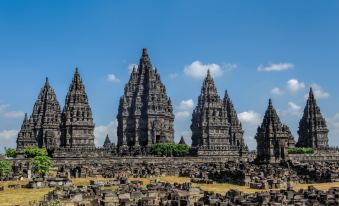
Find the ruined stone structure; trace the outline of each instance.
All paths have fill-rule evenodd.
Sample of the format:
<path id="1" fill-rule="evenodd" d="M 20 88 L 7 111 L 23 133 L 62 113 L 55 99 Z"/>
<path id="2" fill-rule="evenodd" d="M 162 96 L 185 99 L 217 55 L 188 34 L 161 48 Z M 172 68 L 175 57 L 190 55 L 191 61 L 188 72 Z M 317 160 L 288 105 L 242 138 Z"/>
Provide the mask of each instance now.
<path id="1" fill-rule="evenodd" d="M 319 107 L 314 96 L 312 88 L 310 90 L 308 99 L 305 107 L 303 116 L 299 123 L 299 137 L 298 141 L 297 146 L 302 147 L 310 147 L 316 149 L 325 149 L 329 147 L 328 142 L 328 134 L 329 130 L 327 129 L 326 120 L 322 115 Z"/>
<path id="2" fill-rule="evenodd" d="M 65 147 L 74 148 L 95 148 L 94 139 L 94 125 L 92 116 L 92 112 L 90 107 L 84 85 L 81 79 L 77 67 L 65 101 L 65 105 L 62 114 L 62 131 L 61 146 Z"/>
<path id="3" fill-rule="evenodd" d="M 209 70 L 208 71 L 201 90 L 201 93 L 198 99 L 198 103 L 192 114 L 192 122 L 191 126 L 192 134 L 192 149 L 197 151 L 198 155 L 238 155 L 242 150 L 243 145 L 241 144 L 242 132 L 237 129 L 241 126 L 237 123 L 236 113 L 228 97 L 225 97 L 224 104 L 218 94 L 212 77 Z M 230 135 L 234 138 L 235 143 L 231 140 Z M 229 115 L 230 119 L 228 119 L 228 109 L 230 113 Z"/>
<path id="4" fill-rule="evenodd" d="M 153 68 L 146 49 L 143 49 L 138 67 L 133 69 L 128 83 L 126 84 L 124 94 L 120 99 L 119 110 L 117 117 L 118 121 L 118 128 L 117 132 L 118 138 L 118 147 L 134 147 L 134 149 L 149 146 L 156 143 L 165 142 L 174 142 L 174 134 L 173 123 L 174 119 L 173 110 L 170 98 L 166 95 L 166 89 L 160 79 L 160 75 L 157 73 L 157 69 Z"/>
<path id="5" fill-rule="evenodd" d="M 257 160 L 261 162 L 276 163 L 286 159 L 288 155 L 288 148 L 294 146 L 294 141 L 289 128 L 281 123 L 276 111 L 273 106 L 270 98 L 269 104 L 264 117 L 263 121 L 261 125 L 258 129 L 255 138 L 257 142 Z"/>

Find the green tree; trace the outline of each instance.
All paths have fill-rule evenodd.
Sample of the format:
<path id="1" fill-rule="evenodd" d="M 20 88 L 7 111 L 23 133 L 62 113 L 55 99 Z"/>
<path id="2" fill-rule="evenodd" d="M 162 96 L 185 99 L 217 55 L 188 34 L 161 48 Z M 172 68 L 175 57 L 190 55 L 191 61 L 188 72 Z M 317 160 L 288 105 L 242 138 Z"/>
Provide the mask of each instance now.
<path id="1" fill-rule="evenodd" d="M 5 156 L 9 158 L 15 158 L 16 154 L 16 150 L 13 148 L 5 148 Z"/>
<path id="2" fill-rule="evenodd" d="M 34 158 L 38 156 L 48 156 L 48 154 L 46 150 L 47 149 L 41 148 L 29 147 L 24 150 L 25 155 L 29 158 Z"/>
<path id="3" fill-rule="evenodd" d="M 12 171 L 12 165 L 10 161 L 6 160 L 0 160 L 0 178 L 5 178 L 9 176 Z"/>
<path id="4" fill-rule="evenodd" d="M 33 166 L 33 170 L 34 174 L 41 176 L 41 177 L 46 175 L 48 174 L 51 167 L 52 167 L 52 163 L 51 159 L 47 156 L 36 156 L 35 158 L 34 156 Z"/>

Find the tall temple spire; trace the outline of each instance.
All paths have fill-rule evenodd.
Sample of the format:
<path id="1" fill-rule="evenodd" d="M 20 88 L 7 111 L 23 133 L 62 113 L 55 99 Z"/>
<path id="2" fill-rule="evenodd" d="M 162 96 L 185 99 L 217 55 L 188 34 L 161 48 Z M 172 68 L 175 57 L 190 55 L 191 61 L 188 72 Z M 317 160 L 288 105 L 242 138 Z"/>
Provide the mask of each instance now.
<path id="1" fill-rule="evenodd" d="M 316 149 L 324 149 L 328 148 L 328 134 L 329 130 L 328 130 L 325 118 L 322 115 L 319 107 L 317 104 L 312 88 L 310 88 L 309 96 L 305 107 L 303 116 L 299 123 L 299 137 L 298 141 L 297 146 L 302 147 L 310 147 Z"/>
<path id="2" fill-rule="evenodd" d="M 240 146 L 244 145 L 244 141 L 243 136 L 244 132 L 242 128 L 242 126 L 238 118 L 236 111 L 232 102 L 228 94 L 227 90 L 225 90 L 225 93 L 223 101 L 223 105 L 227 114 L 227 118 L 230 128 L 229 126 L 230 144 L 233 145 Z"/>
<path id="3" fill-rule="evenodd" d="M 89 104 L 88 99 L 83 82 L 82 82 L 78 68 L 76 67 L 73 79 L 66 97 L 65 104 L 62 114 L 62 146 L 66 147 L 79 148 L 91 148 L 95 147 L 94 142 L 94 125 L 92 116 L 92 112 Z"/>
<path id="4" fill-rule="evenodd" d="M 198 99 L 198 103 L 192 114 L 192 122 L 191 126 L 192 134 L 192 147 L 198 148 L 202 146 L 223 145 L 229 145 L 229 127 L 227 119 L 227 115 L 225 109 L 216 89 L 213 78 L 211 76 L 209 71 L 208 71 L 201 90 L 201 93 Z"/>
<path id="5" fill-rule="evenodd" d="M 261 125 L 258 129 L 255 139 L 257 140 L 257 160 L 261 161 L 270 162 L 279 162 L 287 157 L 288 153 L 288 148 L 293 146 L 293 138 L 287 126 L 282 124 L 272 103 L 272 99 L 269 99 L 269 103 L 263 121 Z"/>
<path id="6" fill-rule="evenodd" d="M 32 114 L 33 128 L 33 133 L 38 143 L 38 147 L 54 148 L 60 146 L 60 135 L 61 111 L 60 106 L 53 88 L 50 85 L 48 77 L 46 77 L 45 83 L 40 92 L 36 101 L 34 105 Z"/>
<path id="7" fill-rule="evenodd" d="M 132 72 L 129 81 L 125 86 L 124 95 L 120 98 L 119 111 L 117 116 L 118 122 L 118 129 L 117 133 L 118 137 L 118 146 L 142 147 L 150 145 L 161 141 L 172 142 L 174 141 L 174 134 L 173 123 L 174 119 L 173 110 L 170 100 L 166 93 L 166 89 L 163 83 L 161 82 L 159 74 L 153 68 L 147 51 L 144 47 L 138 67 L 138 72 Z"/>

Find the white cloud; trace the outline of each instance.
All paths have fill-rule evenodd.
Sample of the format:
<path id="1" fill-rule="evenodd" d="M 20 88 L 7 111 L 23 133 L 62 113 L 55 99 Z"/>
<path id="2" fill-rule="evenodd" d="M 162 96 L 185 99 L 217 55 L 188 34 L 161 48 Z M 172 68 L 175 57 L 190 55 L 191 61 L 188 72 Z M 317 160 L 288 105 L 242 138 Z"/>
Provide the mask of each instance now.
<path id="1" fill-rule="evenodd" d="M 115 76 L 117 75 L 112 74 L 108 74 L 107 76 L 107 80 L 113 82 L 120 82 L 120 80 Z"/>
<path id="2" fill-rule="evenodd" d="M 245 124 L 255 125 L 259 125 L 261 122 L 261 115 L 258 113 L 252 110 L 248 111 L 246 111 L 241 113 L 240 112 L 238 116 L 240 121 Z"/>
<path id="3" fill-rule="evenodd" d="M 182 120 L 187 119 L 190 115 L 191 114 L 187 111 L 180 111 L 175 114 L 176 119 Z"/>
<path id="4" fill-rule="evenodd" d="M 10 105 L 7 105 L 3 104 L 1 105 L 0 106 L 0 116 L 2 116 L 6 118 L 20 118 L 24 117 L 25 113 L 20 111 L 10 111 L 9 109 Z"/>
<path id="5" fill-rule="evenodd" d="M 193 100 L 191 99 L 187 99 L 189 100 L 185 100 L 181 101 L 179 108 L 179 109 L 184 110 L 188 110 L 192 108 L 193 108 L 194 104 Z"/>
<path id="6" fill-rule="evenodd" d="M 334 146 L 339 146 L 339 141 L 338 143 L 337 138 L 339 135 L 339 113 L 337 113 L 332 116 L 333 117 L 327 118 L 326 119 L 327 124 L 329 131 L 330 129 L 329 136 L 329 145 Z"/>
<path id="7" fill-rule="evenodd" d="M 251 150 L 255 149 L 256 142 L 254 138 L 255 137 L 258 125 L 261 123 L 262 119 L 260 114 L 252 110 L 251 110 L 240 113 L 238 114 L 239 119 L 242 123 L 243 128 L 245 132 L 244 139 L 245 137 L 245 142 L 249 147 Z"/>
<path id="8" fill-rule="evenodd" d="M 277 87 L 276 87 L 272 89 L 271 92 L 273 95 L 281 95 L 285 92 L 283 90 Z"/>
<path id="9" fill-rule="evenodd" d="M 300 82 L 296 79 L 291 79 L 287 81 L 287 86 L 288 90 L 292 92 L 293 93 L 297 92 L 304 89 L 305 88 L 305 84 L 304 82 Z"/>
<path id="10" fill-rule="evenodd" d="M 229 63 L 224 65 L 225 69 L 225 70 L 230 72 L 235 70 L 239 67 L 238 66 L 237 64 L 233 64 Z"/>
<path id="11" fill-rule="evenodd" d="M 0 141 L 1 143 L 0 152 L 2 152 L 4 151 L 4 147 L 11 148 L 15 148 L 16 146 L 16 140 L 19 130 L 11 129 L 13 130 L 6 130 L 0 131 Z"/>
<path id="12" fill-rule="evenodd" d="M 198 61 L 194 61 L 189 65 L 185 66 L 184 71 L 185 74 L 190 77 L 197 79 L 202 79 L 206 77 L 208 69 L 209 71 L 210 69 L 211 74 L 213 77 L 217 77 L 222 76 L 224 72 L 219 64 L 203 64 L 202 62 Z"/>
<path id="13" fill-rule="evenodd" d="M 11 139 L 15 138 L 16 140 L 16 135 L 17 137 L 19 131 L 17 130 L 2 130 L 4 131 L 0 131 L 0 138 L 1 140 L 8 139 L 6 140 Z"/>
<path id="14" fill-rule="evenodd" d="M 132 72 L 134 68 L 138 68 L 138 65 L 136 64 L 129 64 L 128 67 L 129 74 L 132 73 Z"/>
<path id="15" fill-rule="evenodd" d="M 283 114 L 291 116 L 299 116 L 297 117 L 301 116 L 301 106 L 300 106 L 295 103 L 291 101 L 289 103 L 288 101 L 288 106 L 287 110 L 283 111 Z"/>
<path id="16" fill-rule="evenodd" d="M 294 66 L 293 64 L 289 63 L 271 63 L 273 64 L 265 65 L 259 65 L 257 69 L 257 71 L 261 72 L 265 72 L 280 71 L 285 71 L 293 68 Z"/>
<path id="17" fill-rule="evenodd" d="M 110 122 L 109 124 L 105 125 L 96 126 L 94 131 L 95 139 L 95 143 L 97 147 L 101 147 L 103 144 L 107 134 L 108 134 L 112 142 L 115 143 L 117 142 L 117 130 L 118 122 L 116 118 L 115 120 Z"/>
<path id="18" fill-rule="evenodd" d="M 315 98 L 320 99 L 325 99 L 329 97 L 331 95 L 328 92 L 324 91 L 322 87 L 319 85 L 315 83 L 310 86 L 312 87 Z M 306 100 L 308 98 L 308 94 L 306 94 L 305 97 Z"/>

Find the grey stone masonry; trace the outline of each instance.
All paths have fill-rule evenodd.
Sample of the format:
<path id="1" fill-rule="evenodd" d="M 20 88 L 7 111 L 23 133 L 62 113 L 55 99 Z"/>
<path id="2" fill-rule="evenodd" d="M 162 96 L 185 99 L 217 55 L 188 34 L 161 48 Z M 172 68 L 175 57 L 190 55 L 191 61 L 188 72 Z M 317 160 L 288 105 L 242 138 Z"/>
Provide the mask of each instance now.
<path id="1" fill-rule="evenodd" d="M 77 67 L 73 79 L 66 97 L 65 104 L 62 114 L 62 146 L 70 148 L 95 148 L 94 139 L 94 125 L 92 116 L 92 112 L 90 107 L 84 85 L 81 78 L 79 72 Z"/>
<path id="2" fill-rule="evenodd" d="M 246 147 L 242 143 L 242 130 L 236 116 L 235 110 L 231 106 L 230 99 L 226 96 L 224 103 L 219 96 L 212 77 L 209 70 L 201 88 L 201 93 L 198 99 L 198 103 L 192 114 L 192 122 L 191 126 L 192 134 L 192 152 L 197 154 L 199 156 L 240 156 L 248 151 Z M 234 142 L 229 139 L 231 134 L 235 136 Z M 228 119 L 227 112 L 228 108 L 230 111 L 230 120 Z M 233 124 L 233 130 L 231 130 L 231 124 Z"/>
<path id="3" fill-rule="evenodd" d="M 167 95 L 166 89 L 160 78 L 156 68 L 153 68 L 146 49 L 143 49 L 138 67 L 134 68 L 130 76 L 129 82 L 125 86 L 124 94 L 120 100 L 119 109 L 117 117 L 118 121 L 118 127 L 117 131 L 118 141 L 118 146 L 131 147 L 142 147 L 149 146 L 156 143 L 163 142 L 174 142 L 174 134 L 173 123 L 174 119 L 173 110 L 170 98 Z"/>
<path id="4" fill-rule="evenodd" d="M 302 147 L 310 147 L 316 149 L 325 149 L 329 147 L 328 142 L 328 133 L 329 131 L 327 127 L 325 118 L 322 115 L 319 107 L 317 104 L 312 88 L 311 87 L 309 95 L 306 106 L 305 107 L 303 116 L 299 123 L 299 138 L 297 146 Z"/>
<path id="5" fill-rule="evenodd" d="M 225 109 L 227 113 L 227 118 L 229 125 L 230 144 L 232 145 L 239 146 L 244 146 L 244 141 L 243 136 L 244 132 L 242 128 L 242 125 L 238 118 L 236 111 L 232 102 L 229 96 L 227 91 L 225 91 L 225 95 L 223 100 L 223 104 Z"/>
<path id="6" fill-rule="evenodd" d="M 257 160 L 261 162 L 276 163 L 287 159 L 288 155 L 288 148 L 293 146 L 293 137 L 290 132 L 287 126 L 281 123 L 276 111 L 273 106 L 270 98 L 269 104 L 264 117 L 262 124 L 258 129 L 255 138 L 257 142 Z"/>
<path id="7" fill-rule="evenodd" d="M 208 146 L 230 145 L 229 136 L 229 125 L 227 119 L 227 115 L 225 109 L 221 100 L 218 94 L 214 82 L 209 70 L 207 76 L 204 81 L 201 91 L 201 93 L 198 99 L 198 103 L 192 114 L 192 122 L 191 126 L 192 134 L 192 147 Z"/>
<path id="8" fill-rule="evenodd" d="M 33 122 L 32 118 L 30 118 L 28 120 L 27 113 L 26 113 L 22 124 L 21 129 L 18 135 L 17 142 L 16 140 L 17 145 L 17 149 L 18 151 L 22 150 L 27 147 L 37 147 L 38 143 L 33 132 Z"/>
<path id="9" fill-rule="evenodd" d="M 32 116 L 33 122 L 33 132 L 38 143 L 38 147 L 54 148 L 60 146 L 60 134 L 61 112 L 60 105 L 58 101 L 55 93 L 52 87 L 50 86 L 48 78 L 46 78 L 46 81 L 34 105 Z"/>

